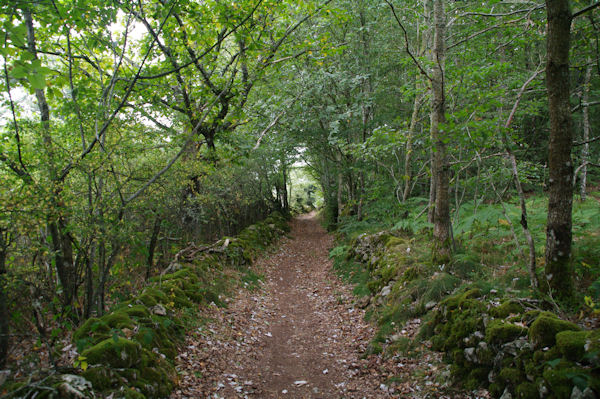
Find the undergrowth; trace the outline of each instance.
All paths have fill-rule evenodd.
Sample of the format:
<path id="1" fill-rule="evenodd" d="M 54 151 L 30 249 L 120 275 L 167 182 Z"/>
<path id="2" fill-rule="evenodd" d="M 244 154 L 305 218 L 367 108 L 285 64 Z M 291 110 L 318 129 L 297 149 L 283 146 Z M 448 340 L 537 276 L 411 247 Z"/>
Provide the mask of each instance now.
<path id="1" fill-rule="evenodd" d="M 465 202 L 452 212 L 455 251 L 450 265 L 438 265 L 431 262 L 432 225 L 427 222 L 426 198 L 415 198 L 402 205 L 388 201 L 376 201 L 365 206 L 363 219 L 359 221 L 355 216 L 346 216 L 338 227 L 337 245 L 331 252 L 335 270 L 347 281 L 353 283 L 358 305 L 366 308 L 367 318 L 375 323 L 378 329 L 366 353 L 374 354 L 414 356 L 417 345 L 399 332 L 408 321 L 418 319 L 425 326 L 418 339 L 436 337 L 438 325 L 445 323 L 448 332 L 465 327 L 465 337 L 484 327 L 481 318 L 490 311 L 492 319 L 501 315 L 492 308 L 514 300 L 527 302 L 529 306 L 555 311 L 559 305 L 548 296 L 531 290 L 527 265 L 528 249 L 521 225 L 521 211 L 516 197 L 502 204 Z M 575 201 L 573 211 L 573 262 L 576 284 L 576 306 L 559 310 L 561 315 L 582 322 L 597 319 L 600 312 L 600 208 L 598 204 L 599 193 L 592 193 L 586 201 Z M 524 363 L 514 363 L 511 370 L 497 369 L 498 365 L 479 366 L 462 353 L 465 343 L 456 346 L 437 346 L 437 350 L 461 350 L 447 356 L 455 383 L 473 389 L 490 384 L 488 374 L 492 369 L 505 375 L 524 372 Z M 553 371 L 542 365 L 539 369 L 537 384 L 524 383 L 521 377 L 501 377 L 491 385 L 492 395 L 498 397 L 506 390 L 519 397 L 530 397 L 524 393 L 548 389 L 562 389 L 570 395 L 573 384 L 569 378 L 559 383 L 552 379 Z M 534 240 L 538 277 L 543 278 L 544 253 L 547 200 L 540 195 L 527 198 L 528 224 Z M 445 304 L 455 296 L 477 291 L 463 304 L 473 303 L 472 319 L 448 319 L 439 315 L 440 309 L 456 309 Z M 526 321 L 523 327 L 500 324 L 479 341 L 486 345 L 486 339 L 510 341 L 521 336 L 535 318 Z M 463 375 L 464 367 L 471 367 L 477 370 Z M 509 308 L 513 311 L 522 312 L 523 308 Z M 596 374 L 585 372 L 591 378 Z M 581 385 L 582 390 L 590 385 Z"/>

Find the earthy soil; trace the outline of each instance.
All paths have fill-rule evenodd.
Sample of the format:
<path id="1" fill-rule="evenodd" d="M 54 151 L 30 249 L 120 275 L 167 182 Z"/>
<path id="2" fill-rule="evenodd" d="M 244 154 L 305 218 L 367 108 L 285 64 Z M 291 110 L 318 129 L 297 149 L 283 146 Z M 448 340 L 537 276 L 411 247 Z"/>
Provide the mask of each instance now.
<path id="1" fill-rule="evenodd" d="M 418 357 L 407 358 L 373 355 L 365 356 L 368 344 L 375 332 L 375 328 L 364 320 L 364 311 L 357 306 L 350 287 L 341 282 L 332 270 L 328 254 L 334 240 L 320 226 L 313 213 L 293 219 L 291 237 L 282 239 L 277 252 L 258 260 L 254 267 L 264 278 L 257 290 L 242 289 L 226 308 L 209 307 L 205 312 L 207 322 L 200 328 L 190 333 L 178 357 L 179 385 L 171 398 L 321 398 L 466 397 L 461 393 L 449 391 L 437 382 L 439 375 L 446 372 L 446 366 L 442 365 L 438 354 L 427 351 L 425 347 Z M 415 318 L 402 329 L 402 334 L 413 337 L 421 321 Z"/>

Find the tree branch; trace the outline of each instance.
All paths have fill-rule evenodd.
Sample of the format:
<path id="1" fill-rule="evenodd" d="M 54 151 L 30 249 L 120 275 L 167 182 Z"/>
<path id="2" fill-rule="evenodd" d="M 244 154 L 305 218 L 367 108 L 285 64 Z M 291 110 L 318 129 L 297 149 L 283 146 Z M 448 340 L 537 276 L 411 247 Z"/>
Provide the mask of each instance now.
<path id="1" fill-rule="evenodd" d="M 578 11 L 574 12 L 571 18 L 574 19 L 579 16 L 590 11 L 591 11 L 599 6 L 600 6 L 600 1 L 599 1 Z"/>
<path id="2" fill-rule="evenodd" d="M 389 0 L 385 0 L 389 6 L 397 23 L 403 32 L 405 41 L 405 49 L 408 54 L 411 58 L 413 62 L 424 76 L 429 80 L 432 81 L 432 79 L 418 61 L 415 57 L 410 50 L 409 45 L 409 41 L 407 32 L 405 28 L 399 18 L 393 5 Z"/>

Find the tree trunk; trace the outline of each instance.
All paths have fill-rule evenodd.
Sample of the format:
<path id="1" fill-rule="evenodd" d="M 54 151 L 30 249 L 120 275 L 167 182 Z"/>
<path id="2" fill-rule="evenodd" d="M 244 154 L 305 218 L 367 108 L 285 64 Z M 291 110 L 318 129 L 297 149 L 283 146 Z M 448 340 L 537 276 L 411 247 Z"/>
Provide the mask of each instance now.
<path id="1" fill-rule="evenodd" d="M 363 102 L 361 106 L 362 120 L 362 128 L 361 143 L 364 145 L 369 134 L 369 122 L 373 116 L 373 107 L 370 103 L 373 90 L 370 62 L 371 58 L 369 31 L 366 22 L 365 6 L 364 1 L 361 1 L 359 14 L 361 27 L 362 55 L 362 64 L 361 71 L 366 74 L 362 87 L 363 97 Z M 361 168 L 358 179 L 357 206 L 357 220 L 362 221 L 363 213 L 365 182 L 365 171 Z M 364 157 L 360 155 L 360 162 L 364 161 Z"/>
<path id="2" fill-rule="evenodd" d="M 337 169 L 337 217 L 336 221 L 338 224 L 341 220 L 341 217 L 343 209 L 342 197 L 343 189 L 343 184 L 342 161 L 342 157 L 340 152 L 338 150 L 336 157 L 338 162 Z"/>
<path id="3" fill-rule="evenodd" d="M 420 108 L 423 104 L 424 96 L 422 89 L 423 84 L 421 76 L 417 76 L 415 84 L 415 91 L 416 91 L 407 138 L 404 165 L 405 183 L 402 196 L 402 201 L 405 202 L 410 196 L 412 186 L 413 172 L 411 165 L 412 159 L 414 138 L 416 134 L 417 125 Z M 418 26 L 417 35 L 421 34 L 420 47 L 417 55 L 422 57 L 428 47 L 429 39 L 431 35 L 431 29 L 429 28 L 422 30 Z M 429 26 L 431 14 L 430 11 L 431 9 L 429 1 L 424 1 L 424 14 Z M 431 213 L 432 218 L 431 223 L 433 220 L 433 213 Z"/>
<path id="4" fill-rule="evenodd" d="M 0 229 L 0 370 L 5 368 L 8 353 L 9 341 L 9 319 L 6 288 L 6 275 L 7 271 L 6 266 L 6 262 L 8 246 L 8 243 L 5 235 L 6 233 L 4 229 Z"/>
<path id="5" fill-rule="evenodd" d="M 431 121 L 431 135 L 434 147 L 433 166 L 433 172 L 435 176 L 436 198 L 435 202 L 434 225 L 433 261 L 437 263 L 448 263 L 451 256 L 451 239 L 449 205 L 449 163 L 447 157 L 446 141 L 448 136 L 447 132 L 440 129 L 439 125 L 445 123 L 445 89 L 444 84 L 445 32 L 445 20 L 443 0 L 434 0 L 434 19 L 433 74 L 431 82 L 432 88 Z"/>
<path id="6" fill-rule="evenodd" d="M 434 159 L 433 161 L 434 156 L 433 149 L 431 149 L 430 154 L 431 174 L 429 190 L 429 200 L 428 205 L 427 222 L 433 224 L 434 222 L 435 209 L 436 193 L 436 185 L 435 174 L 433 169 Z"/>
<path id="7" fill-rule="evenodd" d="M 410 190 L 412 183 L 412 178 L 413 176 L 411 164 L 412 158 L 414 137 L 416 133 L 416 128 L 419 111 L 423 97 L 422 93 L 419 92 L 420 88 L 419 80 L 416 84 L 416 92 L 411 119 L 408 131 L 404 164 L 405 183 L 402 198 L 403 203 L 407 200 L 410 194 Z"/>
<path id="8" fill-rule="evenodd" d="M 162 219 L 158 212 L 157 212 L 155 216 L 152 233 L 149 244 L 147 261 L 146 272 L 145 280 L 148 281 L 150 277 L 151 271 L 154 265 L 154 256 L 155 250 L 158 240 L 158 236 L 160 232 L 161 225 Z"/>
<path id="9" fill-rule="evenodd" d="M 288 171 L 286 165 L 286 164 L 283 159 L 282 162 L 282 171 L 283 189 L 282 193 L 283 197 L 283 210 L 286 212 L 290 211 L 289 210 L 288 188 L 287 175 Z"/>
<path id="10" fill-rule="evenodd" d="M 48 218 L 48 225 L 51 235 L 56 268 L 63 290 L 63 307 L 71 305 L 77 289 L 77 271 L 73 259 L 73 251 L 71 239 L 68 233 L 68 224 L 66 216 L 66 210 L 60 197 L 62 188 L 59 179 L 55 162 L 55 156 L 50 129 L 50 114 L 44 91 L 45 90 L 35 89 L 42 127 L 42 137 L 46 154 L 49 174 L 52 194 L 51 202 L 53 207 Z M 33 22 L 31 14 L 28 10 L 23 10 L 24 18 L 27 29 L 27 36 L 28 50 L 37 60 L 37 54 Z"/>
<path id="11" fill-rule="evenodd" d="M 566 298 L 572 295 L 572 276 L 571 253 L 572 231 L 572 201 L 573 191 L 572 178 L 573 168 L 571 156 L 573 129 L 570 105 L 569 72 L 570 27 L 572 18 L 568 0 L 545 0 L 548 19 L 547 48 L 546 82 L 548 95 L 550 120 L 550 138 L 548 152 L 549 186 L 549 195 L 546 249 L 545 259 L 546 263 L 545 273 L 551 290 L 558 298 Z"/>
<path id="12" fill-rule="evenodd" d="M 589 157 L 589 149 L 590 129 L 589 106 L 589 97 L 592 69 L 592 62 L 591 58 L 588 58 L 588 63 L 585 77 L 582 100 L 583 104 L 583 139 L 584 143 L 582 151 L 581 182 L 580 193 L 582 201 L 585 201 L 586 197 L 587 181 L 587 165 Z"/>

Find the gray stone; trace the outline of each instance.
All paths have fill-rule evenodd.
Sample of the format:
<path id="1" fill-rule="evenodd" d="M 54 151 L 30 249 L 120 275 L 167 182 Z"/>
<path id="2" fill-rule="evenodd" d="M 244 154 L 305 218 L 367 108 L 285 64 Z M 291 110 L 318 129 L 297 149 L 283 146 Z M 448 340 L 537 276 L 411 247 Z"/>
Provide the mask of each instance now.
<path id="1" fill-rule="evenodd" d="M 388 296 L 391 292 L 391 287 L 388 285 L 383 288 L 380 295 L 383 297 L 384 297 Z"/>
<path id="2" fill-rule="evenodd" d="M 167 314 L 167 312 L 164 306 L 160 304 L 157 304 L 151 308 L 152 313 L 159 316 L 166 316 Z"/>
<path id="3" fill-rule="evenodd" d="M 464 348 L 464 353 L 465 359 L 472 363 L 477 363 L 477 357 L 475 353 L 476 349 L 474 347 Z"/>
<path id="4" fill-rule="evenodd" d="M 509 390 L 507 386 L 500 398 L 501 399 L 512 399 L 512 395 Z"/>

